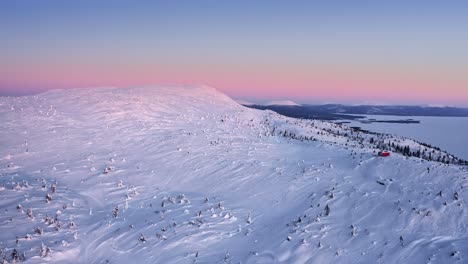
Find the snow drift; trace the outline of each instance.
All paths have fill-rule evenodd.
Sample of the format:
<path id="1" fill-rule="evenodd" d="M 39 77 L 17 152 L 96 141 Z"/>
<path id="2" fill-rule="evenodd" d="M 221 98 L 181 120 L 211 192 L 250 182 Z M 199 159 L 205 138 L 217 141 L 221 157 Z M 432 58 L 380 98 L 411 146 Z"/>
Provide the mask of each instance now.
<path id="1" fill-rule="evenodd" d="M 421 145 L 411 140 L 389 135 L 371 135 L 340 125 L 313 120 L 300 120 L 284 117 L 271 112 L 245 108 L 211 87 L 185 87 L 98 88 L 50 91 L 36 96 L 0 98 L 0 254 L 6 261 L 19 260 L 29 263 L 230 263 L 439 263 L 466 262 L 468 257 L 467 211 L 465 207 L 468 171 L 466 167 L 446 164 L 395 154 L 388 158 L 376 157 L 380 142 L 408 145 L 450 159 L 450 155 Z"/>

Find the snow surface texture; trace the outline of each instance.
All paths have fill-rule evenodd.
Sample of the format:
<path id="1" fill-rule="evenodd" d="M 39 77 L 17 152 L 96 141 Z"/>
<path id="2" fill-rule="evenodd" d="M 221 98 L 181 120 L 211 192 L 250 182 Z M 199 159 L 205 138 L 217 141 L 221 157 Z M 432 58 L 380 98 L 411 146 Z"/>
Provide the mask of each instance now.
<path id="1" fill-rule="evenodd" d="M 0 98 L 0 258 L 13 263 L 12 257 L 27 263 L 53 262 L 58 263 L 468 263 L 467 211 L 465 202 L 468 198 L 468 172 L 466 167 L 410 158 L 394 153 L 388 158 L 376 157 L 376 146 L 369 143 L 370 135 L 355 131 L 345 126 L 319 121 L 287 118 L 271 112 L 245 108 L 214 89 L 203 87 L 97 88 L 47 92 L 36 96 Z M 404 142 L 412 148 L 426 148 L 413 141 L 386 135 L 382 140 Z"/>

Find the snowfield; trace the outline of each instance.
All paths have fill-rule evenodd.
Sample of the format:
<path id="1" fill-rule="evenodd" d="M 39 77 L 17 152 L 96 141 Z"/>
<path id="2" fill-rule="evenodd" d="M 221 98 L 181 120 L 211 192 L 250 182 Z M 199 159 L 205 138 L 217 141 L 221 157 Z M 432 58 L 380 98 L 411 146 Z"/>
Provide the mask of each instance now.
<path id="1" fill-rule="evenodd" d="M 105 88 L 54 90 L 36 96 L 0 98 L 0 257 L 5 262 L 52 263 L 468 263 L 468 215 L 465 202 L 468 198 L 468 170 L 466 166 L 441 163 L 395 153 L 385 159 L 376 155 L 384 143 L 400 145 L 454 162 L 456 157 L 399 136 L 365 134 L 342 125 L 313 120 L 301 120 L 284 117 L 269 111 L 260 111 L 244 107 L 212 88 L 203 86 L 178 87 Z"/>

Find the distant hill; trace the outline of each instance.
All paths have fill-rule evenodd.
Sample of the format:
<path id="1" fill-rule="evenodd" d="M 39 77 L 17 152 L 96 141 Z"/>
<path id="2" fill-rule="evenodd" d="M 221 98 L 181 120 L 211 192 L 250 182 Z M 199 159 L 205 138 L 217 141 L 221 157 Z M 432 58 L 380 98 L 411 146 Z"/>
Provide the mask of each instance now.
<path id="1" fill-rule="evenodd" d="M 286 105 L 246 105 L 249 107 L 264 110 L 268 109 L 289 117 L 312 119 L 332 120 L 343 119 L 356 119 L 362 117 L 350 116 L 353 115 L 384 115 L 407 116 L 434 116 L 457 117 L 468 117 L 468 108 L 446 107 L 413 106 L 393 105 L 363 105 L 353 106 L 337 104 L 327 104 L 323 105 L 298 105 L 294 106 Z"/>
<path id="2" fill-rule="evenodd" d="M 281 101 L 272 101 L 266 104 L 267 105 L 271 106 L 274 105 L 292 106 L 300 106 L 300 105 L 293 101 L 289 100 L 283 100 Z"/>

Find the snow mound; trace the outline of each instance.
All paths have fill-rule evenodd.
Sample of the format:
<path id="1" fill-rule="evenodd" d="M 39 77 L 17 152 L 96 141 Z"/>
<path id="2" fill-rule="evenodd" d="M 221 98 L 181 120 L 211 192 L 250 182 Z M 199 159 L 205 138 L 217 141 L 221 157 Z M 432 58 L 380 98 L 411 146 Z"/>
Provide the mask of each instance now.
<path id="1" fill-rule="evenodd" d="M 441 151 L 401 137 L 369 134 L 341 125 L 314 120 L 301 120 L 284 117 L 270 111 L 260 111 L 244 107 L 212 88 L 204 86 L 148 86 L 129 88 L 97 88 L 50 91 L 36 96 L 0 98 L 0 257 L 10 262 L 17 260 L 29 263 L 259 263 L 464 263 L 468 258 L 467 212 L 465 202 L 468 198 L 468 168 L 394 153 L 388 158 L 377 157 L 376 153 L 382 147 L 407 146 L 412 151 L 450 161 L 456 159 Z"/>

